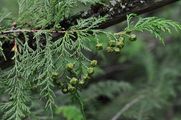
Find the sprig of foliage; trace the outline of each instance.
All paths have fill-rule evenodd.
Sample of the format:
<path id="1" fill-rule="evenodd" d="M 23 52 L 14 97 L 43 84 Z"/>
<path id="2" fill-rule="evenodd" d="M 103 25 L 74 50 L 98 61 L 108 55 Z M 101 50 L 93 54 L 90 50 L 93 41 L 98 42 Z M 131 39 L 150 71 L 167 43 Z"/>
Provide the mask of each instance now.
<path id="1" fill-rule="evenodd" d="M 27 105 L 30 100 L 30 93 L 29 95 L 30 89 L 30 81 L 27 80 L 24 75 L 24 70 L 20 67 L 23 66 L 23 63 L 22 63 L 18 60 L 21 59 L 19 53 L 15 53 L 14 57 L 15 63 L 14 67 L 10 70 L 5 73 L 5 75 L 1 76 L 3 78 L 0 78 L 4 81 L 3 83 L 4 87 L 3 88 L 5 91 L 5 93 L 9 94 L 9 101 L 1 105 L 1 110 L 5 111 L 5 112 L 2 119 L 9 120 L 21 120 L 21 119 L 26 117 L 30 112 L 30 107 Z M 16 46 L 14 46 L 14 50 L 16 51 Z"/>
<path id="2" fill-rule="evenodd" d="M 161 33 L 171 33 L 171 32 L 174 28 L 177 31 L 181 30 L 181 25 L 178 23 L 174 21 L 165 19 L 163 18 L 154 17 L 150 17 L 144 18 L 138 17 L 134 14 L 131 14 L 127 16 L 128 27 L 126 28 L 129 32 L 129 30 L 134 31 L 138 31 L 142 32 L 147 31 L 154 35 L 157 38 L 163 43 L 164 43 L 163 39 L 163 34 Z M 137 23 L 133 22 L 132 23 L 132 19 L 136 17 L 135 16 L 139 19 L 135 22 Z"/>

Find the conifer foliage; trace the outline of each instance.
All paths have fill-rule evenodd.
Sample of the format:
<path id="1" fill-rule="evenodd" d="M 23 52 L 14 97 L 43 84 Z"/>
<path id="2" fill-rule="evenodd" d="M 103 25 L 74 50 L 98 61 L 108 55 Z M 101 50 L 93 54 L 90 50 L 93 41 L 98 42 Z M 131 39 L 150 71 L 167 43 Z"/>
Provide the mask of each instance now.
<path id="1" fill-rule="evenodd" d="M 77 19 L 76 24 L 68 28 L 59 23 L 73 15 L 73 11 L 80 6 L 88 6 L 98 4 L 106 5 L 103 1 L 99 0 L 17 0 L 18 6 L 18 11 L 17 15 L 12 14 L 7 10 L 3 8 L 0 12 L 0 57 L 1 61 L 7 61 L 10 59 L 12 65 L 6 68 L 0 69 L 0 84 L 1 94 L 8 96 L 8 100 L 1 102 L 0 110 L 3 111 L 4 115 L 1 119 L 6 120 L 20 120 L 28 117 L 31 113 L 31 102 L 33 99 L 31 96 L 33 90 L 39 91 L 39 97 L 46 102 L 45 107 L 46 108 L 52 111 L 56 104 L 54 99 L 56 96 L 53 89 L 58 89 L 62 91 L 62 93 L 74 95 L 78 94 L 79 90 L 87 83 L 95 72 L 95 68 L 100 62 L 94 59 L 90 59 L 87 53 L 91 53 L 91 49 L 87 43 L 96 42 L 96 47 L 97 51 L 104 51 L 110 53 L 120 53 L 122 48 L 126 46 L 127 41 L 135 41 L 137 38 L 135 32 L 142 32 L 147 31 L 149 32 L 158 38 L 163 42 L 162 32 L 166 32 L 170 33 L 174 29 L 177 31 L 181 30 L 181 25 L 178 23 L 170 20 L 154 17 L 141 18 L 134 14 L 127 15 L 127 26 L 121 32 L 115 33 L 98 29 L 98 25 L 107 20 L 107 16 L 102 16 Z M 108 37 L 105 43 L 100 41 L 98 36 L 103 34 Z M 7 56 L 6 50 L 3 47 L 4 44 L 11 44 L 10 51 Z"/>

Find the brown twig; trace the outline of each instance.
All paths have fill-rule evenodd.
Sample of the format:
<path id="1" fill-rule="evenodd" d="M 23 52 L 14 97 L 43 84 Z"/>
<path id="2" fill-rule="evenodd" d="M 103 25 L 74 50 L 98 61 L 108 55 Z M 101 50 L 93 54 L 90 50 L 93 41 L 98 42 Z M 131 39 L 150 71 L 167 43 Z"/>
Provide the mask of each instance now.
<path id="1" fill-rule="evenodd" d="M 65 28 L 69 28 L 69 27 L 74 25 L 75 24 L 76 24 L 78 19 L 85 19 L 91 17 L 105 16 L 106 15 L 108 19 L 100 24 L 97 28 L 102 29 L 106 28 L 121 22 L 125 20 L 128 14 L 132 13 L 139 14 L 147 13 L 154 10 L 158 9 L 162 7 L 178 1 L 180 0 L 145 0 L 145 2 L 144 3 L 140 2 L 137 2 L 141 0 L 132 0 L 128 2 L 130 3 L 123 2 L 121 7 L 120 2 L 117 2 L 113 7 L 111 4 L 106 6 L 94 6 L 89 9 L 90 10 L 80 12 L 80 14 L 75 15 L 71 17 L 60 22 L 61 25 L 65 26 Z M 125 3 L 125 6 L 123 6 L 124 5 Z"/>

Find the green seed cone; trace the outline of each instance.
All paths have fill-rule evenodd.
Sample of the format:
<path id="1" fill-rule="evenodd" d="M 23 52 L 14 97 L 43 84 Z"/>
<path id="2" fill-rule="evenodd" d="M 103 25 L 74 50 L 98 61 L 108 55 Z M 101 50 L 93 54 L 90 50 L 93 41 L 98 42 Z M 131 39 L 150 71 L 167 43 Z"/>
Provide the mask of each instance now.
<path id="1" fill-rule="evenodd" d="M 87 69 L 88 75 L 92 75 L 94 72 L 94 68 L 92 67 L 90 67 Z"/>
<path id="2" fill-rule="evenodd" d="M 132 41 L 136 41 L 137 40 L 137 36 L 135 34 L 131 34 L 130 37 L 130 39 L 128 40 Z"/>
<path id="3" fill-rule="evenodd" d="M 67 70 L 73 70 L 74 66 L 74 64 L 70 63 L 69 62 L 66 66 Z"/>
<path id="4" fill-rule="evenodd" d="M 115 47 L 114 50 L 114 52 L 119 53 L 121 52 L 120 48 Z"/>
<path id="5" fill-rule="evenodd" d="M 62 93 L 67 94 L 69 92 L 67 88 L 63 88 L 62 91 Z"/>
<path id="6" fill-rule="evenodd" d="M 70 84 L 72 85 L 76 85 L 78 83 L 78 79 L 74 77 L 70 80 Z"/>
<path id="7" fill-rule="evenodd" d="M 103 44 L 102 43 L 98 43 L 96 46 L 97 51 L 98 50 L 102 50 L 103 48 Z"/>
<path id="8" fill-rule="evenodd" d="M 85 85 L 86 82 L 84 80 L 80 80 L 79 83 L 79 84 L 81 87 Z"/>
<path id="9" fill-rule="evenodd" d="M 87 74 L 83 76 L 83 80 L 87 81 L 88 80 L 90 79 L 90 76 Z"/>
<path id="10" fill-rule="evenodd" d="M 116 46 L 120 48 L 123 48 L 124 46 L 124 42 L 122 41 L 118 41 L 117 43 L 116 41 Z"/>
<path id="11" fill-rule="evenodd" d="M 57 72 L 53 72 L 52 74 L 52 78 L 55 79 L 57 79 L 59 74 Z"/>
<path id="12" fill-rule="evenodd" d="M 107 47 L 106 50 L 108 53 L 112 53 L 114 51 L 112 47 Z"/>
<path id="13" fill-rule="evenodd" d="M 76 88 L 70 84 L 68 86 L 68 92 L 69 90 L 72 94 L 72 92 L 76 92 Z"/>
<path id="14" fill-rule="evenodd" d="M 112 47 L 114 47 L 116 45 L 116 41 L 114 40 L 110 40 L 109 42 L 109 46 Z"/>
<path id="15" fill-rule="evenodd" d="M 97 60 L 92 60 L 90 64 L 93 68 L 94 67 L 97 65 Z"/>

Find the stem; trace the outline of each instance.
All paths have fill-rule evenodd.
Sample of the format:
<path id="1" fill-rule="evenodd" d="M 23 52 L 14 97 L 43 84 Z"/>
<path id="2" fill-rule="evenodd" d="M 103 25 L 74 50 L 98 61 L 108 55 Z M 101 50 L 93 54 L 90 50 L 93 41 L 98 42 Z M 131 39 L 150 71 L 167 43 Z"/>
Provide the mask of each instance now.
<path id="1" fill-rule="evenodd" d="M 86 117 L 84 109 L 84 104 L 82 99 L 79 93 L 77 92 L 76 91 L 75 96 L 79 103 L 81 111 L 83 116 L 83 120 L 86 120 Z"/>
<path id="2" fill-rule="evenodd" d="M 140 96 L 136 98 L 129 103 L 124 106 L 111 120 L 118 120 L 119 117 L 126 111 L 131 107 L 141 100 L 144 96 Z"/>

